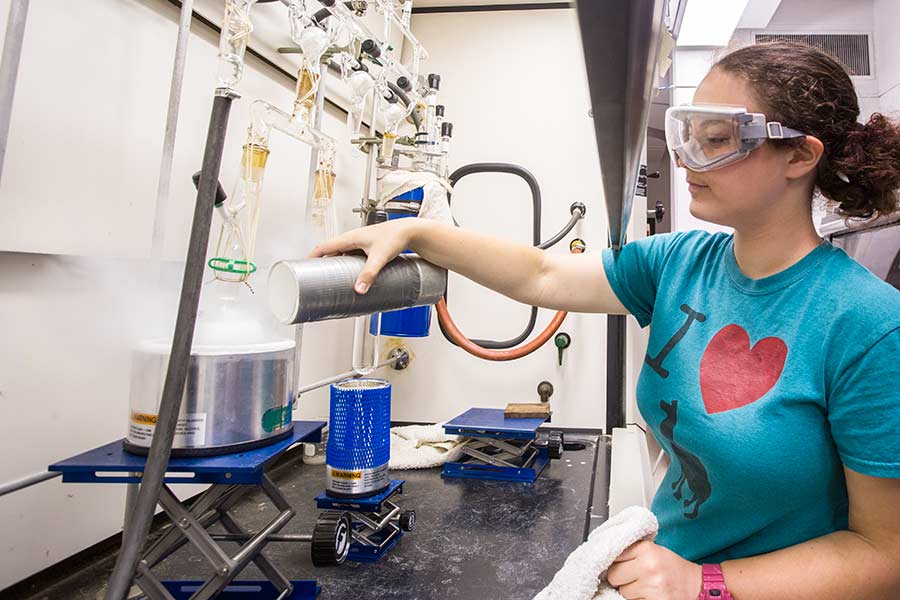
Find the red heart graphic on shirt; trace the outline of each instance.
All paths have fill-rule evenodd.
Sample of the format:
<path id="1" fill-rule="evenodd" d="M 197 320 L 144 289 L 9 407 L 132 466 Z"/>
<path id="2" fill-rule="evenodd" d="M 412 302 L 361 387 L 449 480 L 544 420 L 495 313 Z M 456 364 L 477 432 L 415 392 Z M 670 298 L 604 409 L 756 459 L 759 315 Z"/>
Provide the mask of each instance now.
<path id="1" fill-rule="evenodd" d="M 702 396 L 707 413 L 711 414 L 728 411 L 755 402 L 772 389 L 782 373 L 787 354 L 787 345 L 778 337 L 766 337 L 751 348 L 749 334 L 739 325 L 731 324 L 718 331 L 707 346 L 700 363 L 700 381 Z"/>

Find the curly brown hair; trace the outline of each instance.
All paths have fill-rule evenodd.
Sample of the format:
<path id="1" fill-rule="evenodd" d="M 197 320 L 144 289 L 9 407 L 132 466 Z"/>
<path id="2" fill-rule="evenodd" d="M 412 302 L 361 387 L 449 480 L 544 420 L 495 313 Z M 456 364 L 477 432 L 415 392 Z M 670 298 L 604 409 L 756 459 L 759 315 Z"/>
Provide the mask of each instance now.
<path id="1" fill-rule="evenodd" d="M 836 203 L 843 216 L 865 218 L 898 212 L 898 190 L 900 186 L 900 124 L 876 112 L 864 125 L 858 122 L 860 111 L 854 86 L 845 68 L 833 57 L 817 48 L 797 43 L 776 42 L 746 47 L 735 51 L 719 60 L 712 68 L 742 77 L 749 82 L 769 119 L 820 139 L 825 147 L 814 184 L 826 198 Z M 803 141 L 799 140 L 771 140 L 777 147 L 789 147 Z"/>

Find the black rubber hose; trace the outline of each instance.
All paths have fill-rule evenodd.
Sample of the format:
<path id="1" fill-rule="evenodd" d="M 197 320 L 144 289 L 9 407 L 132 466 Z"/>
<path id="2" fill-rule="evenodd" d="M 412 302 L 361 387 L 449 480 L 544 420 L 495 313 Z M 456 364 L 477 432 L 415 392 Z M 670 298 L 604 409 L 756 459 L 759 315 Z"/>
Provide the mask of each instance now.
<path id="1" fill-rule="evenodd" d="M 463 176 L 475 173 L 499 172 L 516 174 L 523 178 L 528 184 L 532 192 L 533 204 L 533 242 L 535 246 L 543 250 L 550 248 L 563 239 L 585 215 L 586 209 L 585 205 L 579 202 L 573 203 L 570 208 L 571 217 L 562 230 L 544 242 L 540 242 L 541 216 L 541 209 L 542 201 L 539 186 L 533 175 L 525 169 L 516 165 L 501 163 L 475 163 L 456 170 L 449 177 L 451 186 L 456 184 Z M 507 349 L 515 347 L 524 342 L 532 333 L 536 323 L 538 307 L 532 306 L 528 324 L 523 332 L 515 338 L 504 341 L 482 340 L 469 340 L 485 349 Z M 451 338 L 443 324 L 439 321 L 440 329 L 445 338 L 452 344 L 457 345 Z M 447 303 L 447 296 L 446 291 L 444 298 Z"/>
<path id="2" fill-rule="evenodd" d="M 545 250 L 550 248 L 563 239 L 575 226 L 584 216 L 586 211 L 584 204 L 578 202 L 573 204 L 570 208 L 571 215 L 570 219 L 560 232 L 538 245 L 538 248 Z"/>
<path id="3" fill-rule="evenodd" d="M 213 102 L 190 238 L 171 352 L 158 414 L 158 418 L 135 505 L 123 534 L 123 541 L 104 600 L 125 600 L 130 589 L 151 524 L 159 498 L 169 460 L 187 374 L 199 300 L 205 267 L 214 204 L 232 98 L 216 95 Z"/>
<path id="4" fill-rule="evenodd" d="M 532 231 L 533 245 L 539 247 L 541 243 L 541 232 L 542 200 L 539 185 L 535 177 L 526 169 L 520 166 L 506 163 L 475 163 L 459 168 L 448 177 L 452 187 L 465 176 L 477 173 L 506 173 L 518 175 L 527 183 L 531 191 L 533 208 Z M 516 347 L 527 339 L 532 333 L 536 324 L 538 307 L 532 306 L 528 324 L 521 334 L 514 338 L 504 341 L 472 339 L 472 342 L 486 349 L 506 349 Z M 451 339 L 442 322 L 438 321 L 442 334 L 451 344 L 458 345 Z M 448 302 L 448 294 L 444 293 L 445 302 Z"/>

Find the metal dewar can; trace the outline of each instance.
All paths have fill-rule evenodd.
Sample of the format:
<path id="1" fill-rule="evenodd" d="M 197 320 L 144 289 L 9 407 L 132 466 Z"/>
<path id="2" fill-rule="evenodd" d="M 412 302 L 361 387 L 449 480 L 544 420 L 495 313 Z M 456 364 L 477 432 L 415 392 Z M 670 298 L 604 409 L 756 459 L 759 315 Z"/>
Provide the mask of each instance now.
<path id="1" fill-rule="evenodd" d="M 387 488 L 390 482 L 388 470 L 390 455 L 390 420 L 391 386 L 386 380 L 369 378 L 345 380 L 331 385 L 329 428 L 329 435 L 326 448 L 326 488 L 329 495 L 340 497 L 363 497 L 373 495 Z"/>
<path id="2" fill-rule="evenodd" d="M 290 435 L 292 429 L 294 340 L 281 340 L 255 344 L 220 346 L 193 346 L 172 451 L 172 456 L 206 456 L 240 451 L 272 443 Z M 129 452 L 146 455 L 151 443 L 167 369 L 171 344 L 161 341 L 149 341 L 140 345 L 134 352 L 131 383 L 129 429 L 124 445 Z"/>
<path id="3" fill-rule="evenodd" d="M 270 270 L 268 285 L 269 302 L 272 313 L 285 325 L 365 315 L 409 307 L 434 304 L 444 295 L 447 285 L 447 271 L 428 262 L 415 255 L 404 254 L 389 262 L 381 271 L 369 291 L 362 296 L 354 291 L 354 285 L 366 262 L 365 254 L 352 254 L 339 256 L 276 262 Z"/>

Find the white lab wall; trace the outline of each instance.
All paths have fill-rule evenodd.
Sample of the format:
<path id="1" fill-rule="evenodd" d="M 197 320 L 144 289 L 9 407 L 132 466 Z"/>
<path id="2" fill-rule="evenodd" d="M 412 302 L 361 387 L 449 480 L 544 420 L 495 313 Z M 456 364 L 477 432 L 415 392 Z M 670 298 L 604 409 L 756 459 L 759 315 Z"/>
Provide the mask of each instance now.
<path id="1" fill-rule="evenodd" d="M 875 55 L 880 106 L 878 110 L 895 117 L 900 116 L 900 3 L 896 0 L 874 0 L 875 44 Z"/>
<path id="2" fill-rule="evenodd" d="M 181 267 L 177 261 L 162 264 L 165 293 L 155 294 L 160 265 L 149 261 L 153 213 L 179 10 L 164 0 L 97 0 L 83 3 L 31 2 L 0 196 L 0 273 L 0 440 L 0 481 L 5 482 L 46 469 L 48 464 L 123 436 L 126 426 L 131 345 L 146 333 L 151 317 L 174 314 Z M 0 590 L 116 532 L 121 526 L 124 486 L 65 484 L 55 480 L 0 498 Z M 202 25 L 193 24 L 176 148 L 171 200 L 165 218 L 165 258 L 184 259 L 195 195 L 190 178 L 201 162 L 212 97 L 217 38 Z M 302 222 L 308 173 L 308 150 L 275 134 L 267 171 L 265 205 L 260 228 L 259 263 L 298 255 L 303 242 Z M 229 193 L 235 177 L 251 99 L 262 97 L 290 107 L 293 83 L 249 56 L 239 100 L 233 106 L 221 178 Z M 350 353 L 350 323 L 332 322 L 307 326 L 301 379 L 312 382 L 348 368 Z M 350 152 L 341 112 L 327 112 L 323 128 L 339 138 L 337 197 L 345 229 L 358 221 L 349 209 L 360 200 L 363 163 Z M 9 2 L 0 2 L 0 31 L 4 31 Z M 324 403 L 325 390 L 309 394 L 310 402 Z M 264 299 L 264 272 L 256 280 L 260 299 Z M 182 486 L 182 493 L 196 492 L 196 486 Z"/>

